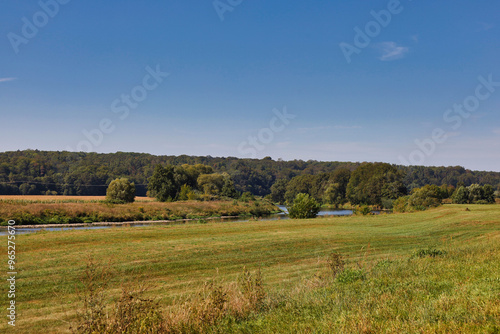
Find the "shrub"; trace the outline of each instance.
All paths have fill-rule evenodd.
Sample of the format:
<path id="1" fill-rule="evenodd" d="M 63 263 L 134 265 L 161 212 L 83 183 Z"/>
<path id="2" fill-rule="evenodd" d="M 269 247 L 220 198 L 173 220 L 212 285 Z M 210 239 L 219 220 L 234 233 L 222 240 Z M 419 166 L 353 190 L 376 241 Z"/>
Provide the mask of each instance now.
<path id="1" fill-rule="evenodd" d="M 129 180 L 125 178 L 119 178 L 121 179 L 116 179 L 112 181 L 109 185 L 107 189 L 106 195 L 106 199 L 110 202 L 115 203 L 129 203 L 134 202 L 135 198 L 135 191 L 136 191 L 134 183 L 129 182 Z"/>
<path id="2" fill-rule="evenodd" d="M 383 208 L 386 209 L 390 210 L 393 209 L 394 203 L 395 200 L 387 198 L 382 198 L 381 203 Z"/>
<path id="3" fill-rule="evenodd" d="M 393 202 L 393 211 L 396 212 L 407 212 L 411 211 L 409 205 L 408 201 L 410 196 L 404 196 L 397 199 Z"/>
<path id="4" fill-rule="evenodd" d="M 442 204 L 442 192 L 440 188 L 434 185 L 427 185 L 420 188 L 413 189 L 412 194 L 408 196 L 401 197 L 394 201 L 393 206 L 393 212 L 404 212 L 423 211 L 427 209 L 432 207 L 436 207 Z"/>
<path id="5" fill-rule="evenodd" d="M 182 201 L 189 200 L 190 196 L 191 192 L 192 194 L 192 189 L 189 185 L 185 184 L 181 186 L 180 191 L 178 196 L 178 200 Z"/>
<path id="6" fill-rule="evenodd" d="M 370 207 L 366 205 L 362 205 L 364 206 L 356 206 L 355 210 L 354 211 L 356 215 L 369 215 L 371 212 L 372 211 Z"/>
<path id="7" fill-rule="evenodd" d="M 254 195 L 250 192 L 245 192 L 240 196 L 240 200 L 246 202 L 250 201 L 251 200 L 255 200 L 255 199 Z"/>
<path id="8" fill-rule="evenodd" d="M 430 248 L 424 249 L 416 250 L 412 256 L 412 258 L 417 257 L 421 258 L 428 257 L 433 257 L 442 256 L 446 255 L 446 252 L 444 251 L 429 247 Z"/>
<path id="9" fill-rule="evenodd" d="M 495 202 L 495 196 L 494 190 L 492 186 L 487 184 L 488 185 L 481 186 L 477 184 L 473 184 L 468 187 L 461 187 L 456 190 L 452 197 L 453 203 L 458 204 L 490 204 Z"/>
<path id="10" fill-rule="evenodd" d="M 290 218 L 295 219 L 315 218 L 320 210 L 320 204 L 313 198 L 308 195 L 310 194 L 298 193 L 292 205 L 288 209 Z"/>
<path id="11" fill-rule="evenodd" d="M 419 188 L 413 190 L 411 195 L 408 201 L 409 202 L 409 206 L 414 207 L 419 211 L 424 210 L 427 208 L 440 206 L 442 201 L 441 198 L 441 192 L 440 188 L 434 185 L 426 185 L 426 186 Z"/>

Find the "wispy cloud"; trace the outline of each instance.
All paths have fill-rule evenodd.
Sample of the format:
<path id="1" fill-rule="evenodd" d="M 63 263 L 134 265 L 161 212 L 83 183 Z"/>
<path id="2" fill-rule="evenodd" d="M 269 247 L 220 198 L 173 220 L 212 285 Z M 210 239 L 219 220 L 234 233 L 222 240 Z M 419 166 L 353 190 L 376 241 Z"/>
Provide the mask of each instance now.
<path id="1" fill-rule="evenodd" d="M 362 127 L 363 126 L 352 125 L 354 126 L 340 125 L 337 125 L 333 126 L 322 126 L 306 128 L 298 128 L 299 133 L 311 133 L 311 132 L 315 133 L 319 131 L 328 130 L 342 130 L 357 129 L 361 129 Z"/>
<path id="2" fill-rule="evenodd" d="M 496 134 L 500 135 L 500 128 L 497 128 L 493 130 L 493 133 Z"/>
<path id="3" fill-rule="evenodd" d="M 9 78 L 0 78 L 0 82 L 6 82 L 15 80 L 18 78 L 7 77 Z"/>
<path id="4" fill-rule="evenodd" d="M 403 58 L 408 51 L 409 51 L 409 47 L 399 46 L 394 42 L 382 42 L 384 43 L 379 43 L 378 46 L 382 52 L 382 54 L 379 58 L 380 60 L 385 61 L 390 61 L 399 59 Z"/>
<path id="5" fill-rule="evenodd" d="M 362 126 L 356 126 L 358 125 L 351 126 L 337 125 L 332 128 L 337 129 L 362 129 Z"/>

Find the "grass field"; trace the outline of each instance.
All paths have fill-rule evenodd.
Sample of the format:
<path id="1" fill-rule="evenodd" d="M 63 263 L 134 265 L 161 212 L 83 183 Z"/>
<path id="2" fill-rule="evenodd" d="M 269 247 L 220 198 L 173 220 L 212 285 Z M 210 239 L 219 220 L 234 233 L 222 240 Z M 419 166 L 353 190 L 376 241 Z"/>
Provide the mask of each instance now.
<path id="1" fill-rule="evenodd" d="M 164 311 L 178 299 L 196 294 L 207 280 L 214 279 L 228 285 L 235 282 L 245 267 L 251 271 L 261 268 L 267 297 L 265 309 L 238 320 L 227 316 L 205 330 L 210 332 L 277 333 L 499 333 L 500 326 L 500 205 L 446 205 L 439 208 L 420 213 L 370 216 L 335 217 L 299 220 L 255 221 L 243 223 L 215 223 L 174 226 L 157 226 L 96 230 L 81 230 L 37 233 L 17 236 L 16 243 L 18 275 L 16 284 L 18 312 L 16 330 L 20 333 L 67 333 L 81 304 L 76 297 L 88 255 L 100 264 L 110 264 L 111 272 L 106 292 L 107 303 L 116 301 L 124 284 L 145 283 L 152 287 L 145 293 L 158 299 Z M 332 251 L 341 254 L 346 261 L 346 269 L 335 278 L 328 278 L 327 257 Z M 8 332 L 7 321 L 3 315 L 0 332 Z M 2 306 L 7 304 L 6 290 L 1 296 Z M 6 257 L 6 236 L 2 244 L 2 253 Z"/>

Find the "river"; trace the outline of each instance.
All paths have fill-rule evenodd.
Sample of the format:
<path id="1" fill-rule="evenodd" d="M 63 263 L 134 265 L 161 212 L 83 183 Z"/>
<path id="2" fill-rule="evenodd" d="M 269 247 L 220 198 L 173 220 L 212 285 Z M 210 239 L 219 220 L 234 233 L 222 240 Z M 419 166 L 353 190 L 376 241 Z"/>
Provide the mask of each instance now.
<path id="1" fill-rule="evenodd" d="M 24 228 L 21 226 L 16 226 L 16 234 L 21 234 L 34 233 L 40 231 L 61 231 L 68 230 L 91 229 L 101 229 L 125 227 L 135 227 L 157 225 L 178 225 L 187 223 L 207 222 L 214 222 L 218 223 L 227 222 L 243 222 L 254 221 L 256 218 L 248 217 L 237 217 L 233 218 L 216 218 L 185 221 L 187 220 L 180 221 L 158 222 L 135 222 L 111 223 L 108 225 L 90 225 L 82 226 L 46 227 Z M 346 216 L 354 214 L 352 210 L 341 210 L 321 209 L 317 216 Z M 283 212 L 266 216 L 261 219 L 263 220 L 274 220 L 289 219 L 287 214 L 288 212 L 285 206 L 279 205 L 279 207 Z M 7 235 L 7 230 L 0 230 L 0 235 Z"/>

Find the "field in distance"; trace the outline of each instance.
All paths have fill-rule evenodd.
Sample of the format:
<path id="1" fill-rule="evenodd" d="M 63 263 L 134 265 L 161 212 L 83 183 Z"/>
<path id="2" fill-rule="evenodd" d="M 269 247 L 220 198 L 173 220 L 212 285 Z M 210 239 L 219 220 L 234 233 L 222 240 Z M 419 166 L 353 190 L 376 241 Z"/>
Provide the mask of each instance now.
<path id="1" fill-rule="evenodd" d="M 66 196 L 58 195 L 54 196 L 50 195 L 0 195 L 0 201 L 18 201 L 27 202 L 50 203 L 60 203 L 83 202 L 97 202 L 106 200 L 106 196 Z M 134 201 L 141 202 L 146 202 L 155 201 L 155 198 L 143 197 L 136 197 Z"/>
<path id="2" fill-rule="evenodd" d="M 161 311 L 166 313 L 187 298 L 211 298 L 210 291 L 200 294 L 206 281 L 220 282 L 226 291 L 224 309 L 240 305 L 234 303 L 232 290 L 245 268 L 253 272 L 261 268 L 265 295 L 262 307 L 239 319 L 226 314 L 209 323 L 203 332 L 237 333 L 289 333 L 293 332 L 342 333 L 497 333 L 500 325 L 500 205 L 445 205 L 435 209 L 409 214 L 385 214 L 374 216 L 329 217 L 304 220 L 287 220 L 138 227 L 98 230 L 46 231 L 16 236 L 19 273 L 16 287 L 20 293 L 16 298 L 19 315 L 16 329 L 24 333 L 68 333 L 70 324 L 76 322 L 76 310 L 82 310 L 82 301 L 78 297 L 89 255 L 102 269 L 110 263 L 110 277 L 106 280 L 105 301 L 108 312 L 113 312 L 123 286 L 145 284 L 150 287 L 144 297 L 158 299 Z M 332 278 L 329 259 L 332 252 L 340 254 L 345 261 L 345 268 Z M 205 299 L 201 307 L 214 307 L 210 299 Z M 0 302 L 5 305 L 7 293 L 0 295 Z M 0 325 L 0 332 L 8 328 L 4 320 Z M 2 253 L 6 255 L 6 243 L 1 243 Z M 187 313 L 177 312 L 175 317 L 179 319 Z"/>

